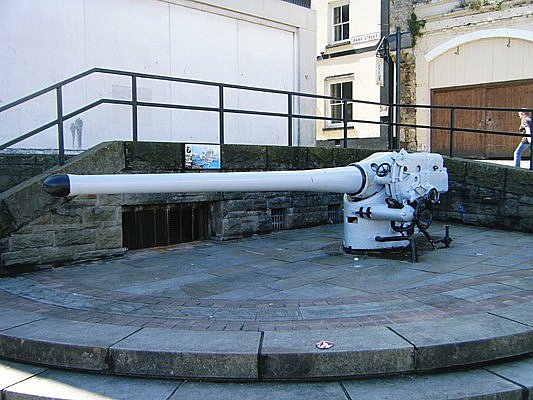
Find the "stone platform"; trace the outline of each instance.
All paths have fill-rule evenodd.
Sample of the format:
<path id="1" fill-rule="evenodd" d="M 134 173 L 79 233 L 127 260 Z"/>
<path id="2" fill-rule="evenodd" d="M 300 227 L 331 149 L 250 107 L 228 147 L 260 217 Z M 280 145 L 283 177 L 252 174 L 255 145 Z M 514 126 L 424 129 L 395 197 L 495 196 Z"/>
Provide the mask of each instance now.
<path id="1" fill-rule="evenodd" d="M 341 249 L 342 225 L 330 225 L 224 242 L 208 241 L 130 252 L 123 258 L 60 267 L 0 278 L 0 357 L 6 360 L 47 367 L 96 372 L 99 379 L 112 379 L 108 374 L 173 379 L 249 382 L 259 381 L 364 379 L 426 373 L 485 365 L 533 353 L 533 235 L 459 225 L 451 227 L 451 248 L 432 250 L 421 240 L 419 244 L 419 262 L 411 264 L 409 253 L 382 255 L 345 255 Z M 324 339 L 335 344 L 328 350 L 317 349 L 315 344 Z M 435 236 L 443 234 L 442 224 L 434 223 L 431 231 Z M 347 392 L 352 383 L 343 383 Z M 73 374 L 59 371 L 50 374 Z"/>

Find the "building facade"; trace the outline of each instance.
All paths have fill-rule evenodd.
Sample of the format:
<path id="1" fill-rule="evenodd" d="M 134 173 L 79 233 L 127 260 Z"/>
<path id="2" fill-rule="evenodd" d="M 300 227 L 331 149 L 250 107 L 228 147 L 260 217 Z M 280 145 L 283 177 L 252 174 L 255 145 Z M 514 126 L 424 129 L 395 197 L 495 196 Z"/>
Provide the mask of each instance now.
<path id="1" fill-rule="evenodd" d="M 415 11 L 418 18 L 426 21 L 421 36 L 417 38 L 415 49 L 416 65 L 416 103 L 421 104 L 506 108 L 533 108 L 533 25 L 533 5 L 531 1 L 513 0 L 501 1 L 487 1 L 434 0 L 416 2 Z M 519 138 L 465 132 L 456 136 L 454 153 L 461 156 L 479 158 L 511 157 Z M 457 128 L 518 132 L 519 122 L 515 112 L 481 111 L 457 111 L 454 117 L 454 123 Z M 436 130 L 418 129 L 417 134 L 418 149 L 447 152 L 449 147 L 448 133 Z M 449 111 L 418 109 L 416 121 L 420 124 L 447 125 L 450 121 Z"/>
<path id="2" fill-rule="evenodd" d="M 383 59 L 376 57 L 376 50 L 383 36 L 383 30 L 382 1 L 378 0 L 367 1 L 363 0 L 316 0 L 311 3 L 317 14 L 317 94 L 327 96 L 376 102 L 384 101 L 383 88 L 385 81 Z M 318 115 L 337 119 L 317 122 L 317 143 L 328 141 L 339 145 L 344 134 L 342 119 L 342 100 L 318 100 L 317 109 Z M 348 102 L 347 107 L 347 118 L 362 121 L 380 121 L 380 106 L 376 105 Z M 379 124 L 372 124 L 351 121 L 348 125 L 348 139 L 379 139 L 382 132 Z"/>
<path id="3" fill-rule="evenodd" d="M 250 1 L 228 0 L 51 0 L 46 2 L 29 0 L 5 0 L 0 2 L 0 36 L 3 44 L 0 49 L 0 106 L 95 67 L 291 91 L 315 92 L 316 17 L 305 1 L 259 0 Z M 214 112 L 207 112 L 140 107 L 138 115 L 139 140 L 219 143 L 219 116 Z M 131 107 L 118 104 L 100 106 L 64 124 L 66 149 L 86 149 L 102 141 L 122 139 L 131 140 L 132 130 Z M 271 144 L 286 145 L 288 141 L 288 121 L 283 118 L 229 114 L 225 116 L 225 143 Z M 63 91 L 63 107 L 66 114 L 101 98 L 131 100 L 131 79 L 103 74 L 90 76 L 65 87 Z M 218 88 L 140 79 L 137 87 L 138 101 L 213 107 L 219 107 Z M 53 93 L 0 114 L 0 144 L 56 118 L 55 94 Z M 287 113 L 288 96 L 229 90 L 224 94 L 224 108 L 262 110 L 274 113 Z M 295 119 L 293 125 L 293 145 L 314 145 L 315 122 Z M 57 133 L 54 127 L 18 145 L 27 148 L 57 148 Z M 294 99 L 293 114 L 314 114 L 314 102 Z"/>

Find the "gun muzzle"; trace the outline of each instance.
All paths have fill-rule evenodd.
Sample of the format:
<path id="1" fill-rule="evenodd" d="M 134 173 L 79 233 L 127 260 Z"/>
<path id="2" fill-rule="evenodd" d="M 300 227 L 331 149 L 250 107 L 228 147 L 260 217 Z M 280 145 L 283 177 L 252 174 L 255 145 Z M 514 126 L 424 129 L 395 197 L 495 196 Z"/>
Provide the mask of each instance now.
<path id="1" fill-rule="evenodd" d="M 69 176 L 65 174 L 55 175 L 49 177 L 44 180 L 43 185 L 43 189 L 48 193 L 56 197 L 67 197 L 70 193 L 70 181 Z"/>

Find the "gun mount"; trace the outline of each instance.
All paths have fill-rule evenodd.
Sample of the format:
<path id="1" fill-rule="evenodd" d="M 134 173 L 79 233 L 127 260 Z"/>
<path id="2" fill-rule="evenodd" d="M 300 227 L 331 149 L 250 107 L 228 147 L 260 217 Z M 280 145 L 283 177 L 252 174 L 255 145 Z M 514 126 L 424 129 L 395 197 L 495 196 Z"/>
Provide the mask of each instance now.
<path id="1" fill-rule="evenodd" d="M 440 194 L 448 190 L 448 175 L 441 155 L 433 153 L 408 153 L 403 149 L 398 152 L 379 152 L 359 162 L 344 167 L 297 171 L 276 171 L 254 172 L 152 174 L 84 175 L 55 175 L 47 178 L 43 185 L 44 190 L 55 196 L 64 197 L 85 194 L 158 193 L 168 192 L 305 191 L 344 193 L 344 232 L 343 247 L 348 252 L 357 252 L 413 246 L 412 235 L 417 232 L 423 232 L 433 246 L 435 244 L 425 230 L 432 224 L 432 207 L 438 203 Z M 450 240 L 447 233 L 442 241 L 447 247 Z"/>

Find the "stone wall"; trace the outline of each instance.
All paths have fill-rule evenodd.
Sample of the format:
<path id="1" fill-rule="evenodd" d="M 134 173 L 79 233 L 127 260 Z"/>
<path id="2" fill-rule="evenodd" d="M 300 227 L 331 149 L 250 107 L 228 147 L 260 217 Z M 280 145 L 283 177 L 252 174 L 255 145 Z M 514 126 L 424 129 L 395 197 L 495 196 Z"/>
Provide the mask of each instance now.
<path id="1" fill-rule="evenodd" d="M 445 158 L 445 165 L 448 169 L 450 191 L 442 196 L 442 202 L 436 214 L 439 219 L 459 222 L 467 224 L 510 230 L 516 230 L 533 233 L 533 171 L 487 163 L 453 158 Z"/>
<path id="2" fill-rule="evenodd" d="M 57 166 L 20 184 L 0 193 L 0 262 L 3 266 L 25 264 L 50 264 L 109 256 L 123 253 L 121 234 L 121 221 L 117 203 L 109 200 L 104 196 L 78 196 L 73 199 L 56 199 L 42 191 L 42 183 L 48 175 L 62 173 L 115 173 L 124 169 L 124 147 L 122 143 L 112 142 L 99 145 L 79 156 L 75 157 L 64 166 Z"/>
<path id="3" fill-rule="evenodd" d="M 416 93 L 416 60 L 412 48 L 406 48 L 401 51 L 401 63 L 400 68 L 401 72 L 400 81 L 400 104 L 417 104 Z M 400 27 L 403 33 L 402 38 L 405 34 L 410 33 L 409 21 L 414 11 L 413 0 L 391 0 L 390 7 L 390 33 L 394 35 L 396 27 Z M 400 127 L 400 147 L 412 151 L 418 150 L 417 136 L 415 128 L 405 127 Z M 401 123 L 412 124 L 416 124 L 416 118 L 417 108 L 400 108 L 400 119 Z M 396 64 L 395 50 L 391 55 Z"/>
<path id="4" fill-rule="evenodd" d="M 405 49 L 401 51 L 400 92 L 400 104 L 416 104 L 416 75 L 415 71 L 416 63 L 415 57 L 412 49 Z M 400 129 L 400 148 L 404 148 L 410 151 L 417 151 L 418 147 L 416 129 L 411 127 L 402 127 Z M 406 124 L 416 124 L 417 109 L 413 107 L 402 107 L 400 110 L 400 122 Z M 393 55 L 394 62 L 396 62 L 396 57 Z"/>
<path id="5" fill-rule="evenodd" d="M 270 209 L 275 208 L 285 208 L 287 213 L 286 228 L 291 229 L 328 223 L 328 204 L 342 204 L 342 195 L 325 193 L 290 192 L 242 193 L 174 193 L 166 194 L 77 196 L 71 199 L 55 199 L 42 191 L 42 182 L 48 175 L 58 173 L 150 173 L 183 172 L 183 143 L 114 142 L 101 145 L 74 159 L 62 167 L 56 167 L 5 192 L 0 195 L 0 217 L 2 225 L 0 242 L 1 262 L 2 266 L 58 264 L 123 254 L 125 250 L 122 243 L 122 206 L 141 205 L 156 205 L 201 202 L 209 202 L 211 210 L 210 228 L 212 237 L 223 240 L 271 231 Z M 371 152 L 355 149 L 225 145 L 221 147 L 223 171 L 297 170 L 301 169 L 343 166 L 367 156 Z"/>
<path id="6" fill-rule="evenodd" d="M 171 204 L 197 202 L 210 202 L 211 214 L 210 224 L 212 236 L 222 240 L 242 237 L 258 233 L 267 233 L 272 231 L 270 210 L 281 208 L 286 210 L 286 229 L 292 229 L 328 223 L 328 205 L 342 204 L 342 195 L 326 193 L 290 192 L 233 192 L 229 193 L 184 193 L 137 195 L 123 195 L 119 201 L 122 205 L 138 205 Z M 288 147 L 274 146 L 222 145 L 221 150 L 222 172 L 244 171 L 295 170 L 343 166 L 367 156 L 371 152 L 358 149 Z M 183 154 L 181 144 L 157 143 L 130 143 L 125 145 L 126 163 L 124 172 L 136 173 L 183 172 L 181 155 Z"/>
<path id="7" fill-rule="evenodd" d="M 395 33 L 396 27 L 400 27 L 404 31 L 408 31 L 408 22 L 414 9 L 413 0 L 391 0 L 389 5 L 390 9 L 390 33 Z"/>
<path id="8" fill-rule="evenodd" d="M 12 154 L 6 153 L 0 153 L 0 193 L 23 182 L 28 179 L 42 173 L 58 164 L 58 156 L 53 154 L 20 154 L 16 153 Z"/>

